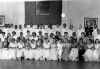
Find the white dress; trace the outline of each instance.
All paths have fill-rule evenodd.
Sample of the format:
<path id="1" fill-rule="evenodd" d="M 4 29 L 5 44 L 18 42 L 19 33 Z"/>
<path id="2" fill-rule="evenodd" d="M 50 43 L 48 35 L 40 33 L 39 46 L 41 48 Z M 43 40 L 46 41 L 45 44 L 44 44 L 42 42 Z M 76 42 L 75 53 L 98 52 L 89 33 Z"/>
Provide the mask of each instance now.
<path id="1" fill-rule="evenodd" d="M 50 60 L 57 60 L 57 53 L 56 44 L 51 44 L 50 56 Z"/>
<path id="2" fill-rule="evenodd" d="M 11 48 L 8 49 L 9 53 L 8 51 L 9 55 L 8 53 L 9 57 L 8 55 L 9 59 L 15 59 L 16 57 L 16 47 L 17 47 L 16 43 L 10 43 L 9 46 Z"/>
<path id="3" fill-rule="evenodd" d="M 88 45 L 87 44 L 88 48 L 85 53 L 84 55 L 86 60 L 90 61 L 94 60 L 92 59 L 93 55 L 93 51 L 95 51 L 90 48 L 94 46 L 92 45 Z"/>
<path id="4" fill-rule="evenodd" d="M 43 55 L 42 43 L 41 45 L 38 44 L 37 46 L 35 59 L 37 60 L 42 59 Z"/>
<path id="5" fill-rule="evenodd" d="M 78 53 L 79 49 L 77 48 L 72 48 L 68 56 L 69 59 L 73 61 L 76 61 L 78 56 Z"/>
<path id="6" fill-rule="evenodd" d="M 25 43 L 18 43 L 17 48 L 16 57 L 18 58 L 22 57 L 24 49 L 23 50 L 24 44 Z"/>
<path id="7" fill-rule="evenodd" d="M 2 51 L 2 58 L 0 59 L 10 59 L 8 58 L 9 54 L 8 48 L 3 48 Z"/>
<path id="8" fill-rule="evenodd" d="M 30 46 L 31 44 L 30 55 L 30 59 L 34 58 L 35 60 L 36 54 L 36 48 L 35 50 L 36 46 L 36 45 L 31 43 Z"/>
<path id="9" fill-rule="evenodd" d="M 29 59 L 27 58 L 31 59 L 30 56 L 30 49 L 26 49 L 25 47 L 24 51 L 24 55 L 25 59 Z"/>
<path id="10" fill-rule="evenodd" d="M 95 49 L 93 53 L 93 59 L 94 61 L 98 61 L 99 59 L 99 52 L 100 44 L 96 44 L 95 47 Z"/>
<path id="11" fill-rule="evenodd" d="M 46 44 L 47 43 L 43 43 L 43 49 L 44 47 L 43 52 L 43 58 L 48 58 L 49 60 L 50 52 L 50 48 L 49 50 L 50 46 L 50 43 Z"/>
<path id="12" fill-rule="evenodd" d="M 58 56 L 61 58 L 63 50 L 63 48 L 62 50 L 63 44 L 57 43 L 57 48 Z"/>

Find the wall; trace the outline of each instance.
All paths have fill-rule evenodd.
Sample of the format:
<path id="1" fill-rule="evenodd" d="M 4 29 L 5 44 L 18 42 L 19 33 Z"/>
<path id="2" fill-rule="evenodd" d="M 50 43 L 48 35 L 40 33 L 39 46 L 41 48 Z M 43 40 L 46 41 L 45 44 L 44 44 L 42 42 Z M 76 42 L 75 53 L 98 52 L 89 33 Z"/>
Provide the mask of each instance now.
<path id="1" fill-rule="evenodd" d="M 25 17 L 24 10 L 25 12 L 24 2 L 0 2 L 0 15 L 4 15 L 5 17 L 5 21 L 6 25 L 8 23 L 13 23 L 15 25 L 16 24 L 17 25 L 22 24 L 22 26 L 25 22 Z"/>
<path id="2" fill-rule="evenodd" d="M 74 26 L 75 29 L 77 29 L 77 25 L 82 24 L 84 25 L 84 17 L 89 17 L 98 18 L 98 26 L 100 29 L 100 7 L 99 9 L 100 5 L 100 0 L 69 0 L 67 1 L 63 0 L 63 7 L 62 12 L 66 12 L 65 11 L 67 12 L 64 14 L 68 15 L 64 18 L 61 19 L 63 20 L 62 23 L 66 22 L 66 23 L 69 27 L 70 21 L 71 19 L 71 22 Z M 67 20 L 64 20 L 65 19 Z"/>
<path id="3" fill-rule="evenodd" d="M 33 23 L 34 25 L 41 24 L 48 24 L 49 23 L 54 25 L 58 23 L 61 24 L 61 20 L 62 6 L 62 1 L 60 0 L 58 1 L 51 1 L 51 14 L 49 15 L 36 15 L 36 6 L 35 2 L 25 2 L 25 23 L 28 24 Z"/>

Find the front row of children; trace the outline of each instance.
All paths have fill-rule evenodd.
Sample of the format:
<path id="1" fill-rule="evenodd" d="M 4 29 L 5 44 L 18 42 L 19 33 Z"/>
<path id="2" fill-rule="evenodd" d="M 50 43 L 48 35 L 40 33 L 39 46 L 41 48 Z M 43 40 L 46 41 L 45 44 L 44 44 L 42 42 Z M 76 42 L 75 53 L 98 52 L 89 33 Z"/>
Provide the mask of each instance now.
<path id="1" fill-rule="evenodd" d="M 4 39 L 6 40 L 2 43 L 0 43 L 0 59 L 16 59 L 20 60 L 25 59 L 29 60 L 27 59 L 42 60 L 64 60 L 69 61 L 67 60 L 76 61 L 80 60 L 89 61 L 99 61 L 100 53 L 100 46 L 99 41 L 97 38 L 93 44 L 91 40 L 86 41 L 88 42 L 86 43 L 84 43 L 82 38 L 81 40 L 80 38 L 79 42 L 76 42 L 75 38 L 74 40 L 73 38 L 73 42 L 71 42 L 67 39 L 66 38 L 64 42 L 62 42 L 62 39 L 56 40 L 54 37 L 51 43 L 49 41 L 46 37 L 44 40 L 44 42 L 40 37 L 36 42 L 33 38 L 32 40 L 27 39 L 24 41 L 21 39 L 19 39 L 19 42 L 16 42 L 14 38 L 12 38 L 10 43 L 7 42 L 7 38 Z"/>

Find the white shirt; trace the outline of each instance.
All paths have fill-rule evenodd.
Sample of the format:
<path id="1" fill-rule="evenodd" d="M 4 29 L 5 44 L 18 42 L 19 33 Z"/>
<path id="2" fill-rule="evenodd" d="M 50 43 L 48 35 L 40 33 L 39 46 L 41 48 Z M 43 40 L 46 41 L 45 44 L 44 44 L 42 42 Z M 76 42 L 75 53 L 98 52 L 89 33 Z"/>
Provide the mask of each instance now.
<path id="1" fill-rule="evenodd" d="M 11 37 L 14 38 L 16 41 L 17 39 L 17 35 Z"/>
<path id="2" fill-rule="evenodd" d="M 61 35 L 64 36 L 64 33 L 67 32 L 68 32 L 66 28 L 62 28 L 62 32 Z"/>
<path id="3" fill-rule="evenodd" d="M 5 40 L 6 36 L 3 37 L 2 35 L 1 40 L 3 43 Z"/>
<path id="4" fill-rule="evenodd" d="M 93 31 L 92 35 L 95 37 L 97 34 L 97 29 L 93 29 Z"/>
<path id="5" fill-rule="evenodd" d="M 75 33 L 75 30 L 74 30 L 69 29 L 67 30 L 68 32 L 68 36 L 71 37 L 74 31 Z"/>
<path id="6" fill-rule="evenodd" d="M 83 29 L 79 29 L 77 30 L 76 31 L 77 38 L 81 37 L 81 33 L 85 31 Z"/>
<path id="7" fill-rule="evenodd" d="M 49 37 L 51 33 L 55 33 L 53 31 L 53 29 L 49 29 L 48 27 L 48 35 Z"/>
<path id="8" fill-rule="evenodd" d="M 24 47 L 24 43 L 21 44 L 19 41 L 17 47 L 19 48 L 23 48 Z"/>
<path id="9" fill-rule="evenodd" d="M 3 28 L 2 31 L 5 32 L 5 35 L 6 37 L 9 32 L 9 29 L 7 28 Z"/>
<path id="10" fill-rule="evenodd" d="M 47 49 L 48 48 L 50 48 L 50 43 L 46 44 L 47 43 L 43 43 L 43 47 Z"/>
<path id="11" fill-rule="evenodd" d="M 27 34 L 27 28 L 23 28 L 23 36 L 25 37 Z"/>
<path id="12" fill-rule="evenodd" d="M 23 32 L 22 29 L 18 29 L 17 32 L 18 38 L 20 36 L 20 32 Z"/>
<path id="13" fill-rule="evenodd" d="M 96 34 L 94 40 L 99 39 L 100 42 L 100 34 L 97 35 Z"/>
<path id="14" fill-rule="evenodd" d="M 17 47 L 16 43 L 12 43 L 12 41 L 9 45 L 9 47 Z"/>

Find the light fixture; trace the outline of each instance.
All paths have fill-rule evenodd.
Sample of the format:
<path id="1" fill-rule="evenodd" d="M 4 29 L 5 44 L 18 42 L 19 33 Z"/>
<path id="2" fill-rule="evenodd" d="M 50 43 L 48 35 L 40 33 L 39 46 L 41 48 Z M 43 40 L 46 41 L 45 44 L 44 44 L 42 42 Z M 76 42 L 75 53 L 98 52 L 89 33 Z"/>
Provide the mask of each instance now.
<path id="1" fill-rule="evenodd" d="M 63 13 L 60 15 L 64 18 L 65 17 L 65 13 Z"/>

